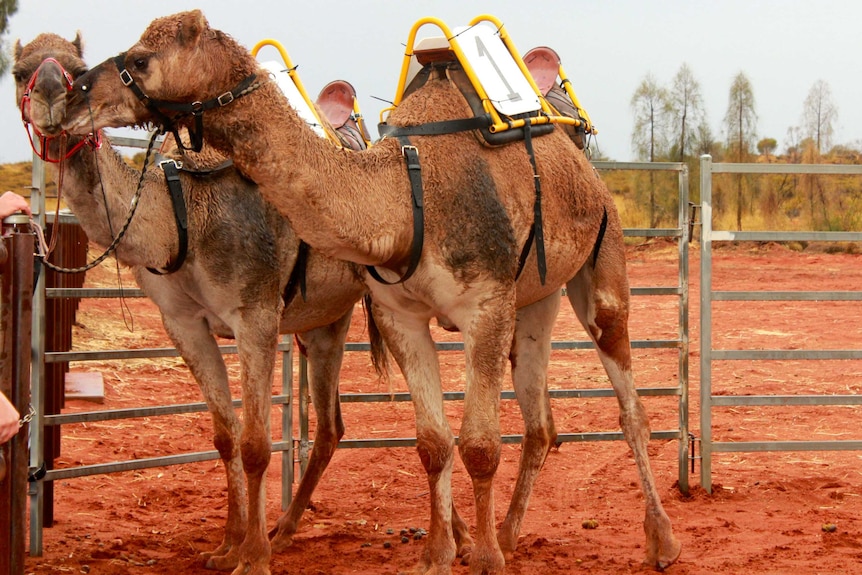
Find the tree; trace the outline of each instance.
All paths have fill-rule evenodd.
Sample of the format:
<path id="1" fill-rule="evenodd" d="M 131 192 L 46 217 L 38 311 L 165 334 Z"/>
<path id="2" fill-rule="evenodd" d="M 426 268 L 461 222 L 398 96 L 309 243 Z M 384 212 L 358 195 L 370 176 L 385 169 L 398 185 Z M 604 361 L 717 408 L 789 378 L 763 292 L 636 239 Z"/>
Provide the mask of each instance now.
<path id="1" fill-rule="evenodd" d="M 837 120 L 837 108 L 833 102 L 829 85 L 823 80 L 819 80 L 812 86 L 804 103 L 802 118 L 803 137 L 810 137 L 814 142 L 818 154 L 831 147 L 831 142 L 834 131 L 834 124 Z"/>
<path id="2" fill-rule="evenodd" d="M 8 33 L 8 19 L 18 11 L 18 0 L 0 0 L 0 78 L 5 78 L 6 74 L 10 67 L 11 63 L 8 56 L 9 51 L 6 47 L 6 43 L 3 37 Z"/>
<path id="3" fill-rule="evenodd" d="M 633 148 L 638 158 L 652 162 L 666 151 L 667 141 L 667 125 L 669 105 L 668 94 L 666 90 L 658 85 L 652 74 L 647 74 L 631 98 L 631 106 L 635 121 L 632 136 Z"/>
<path id="4" fill-rule="evenodd" d="M 746 161 L 750 153 L 751 146 L 755 138 L 757 117 L 755 110 L 755 103 L 752 86 L 745 74 L 741 71 L 734 79 L 730 89 L 728 109 L 725 115 L 725 123 L 727 130 L 728 155 L 740 162 Z M 737 177 L 737 229 L 742 230 L 742 211 L 743 207 L 742 184 L 742 177 L 740 173 Z"/>
<path id="5" fill-rule="evenodd" d="M 633 95 L 631 101 L 631 106 L 635 117 L 635 121 L 632 137 L 633 147 L 639 159 L 654 162 L 661 155 L 666 154 L 667 144 L 667 127 L 669 115 L 669 101 L 667 91 L 657 84 L 652 74 L 647 74 Z M 655 195 L 655 183 L 654 172 L 650 172 L 649 207 L 649 218 L 651 227 L 657 226 L 658 219 Z"/>
<path id="6" fill-rule="evenodd" d="M 705 115 L 700 87 L 689 66 L 684 63 L 674 77 L 669 95 L 670 127 L 676 146 L 679 161 L 684 161 L 688 150 L 694 147 L 689 134 L 696 131 L 705 121 Z"/>
<path id="7" fill-rule="evenodd" d="M 768 161 L 769 156 L 773 154 L 777 147 L 777 141 L 773 138 L 765 138 L 760 140 L 757 144 L 757 149 L 760 154 L 766 156 Z"/>

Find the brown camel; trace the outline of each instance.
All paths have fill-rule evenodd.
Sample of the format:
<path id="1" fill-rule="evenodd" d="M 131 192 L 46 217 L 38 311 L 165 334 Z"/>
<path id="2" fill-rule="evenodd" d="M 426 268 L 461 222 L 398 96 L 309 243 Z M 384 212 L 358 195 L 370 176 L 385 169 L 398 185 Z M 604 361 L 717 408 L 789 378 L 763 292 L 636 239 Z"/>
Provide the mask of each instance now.
<path id="1" fill-rule="evenodd" d="M 188 212 L 188 250 L 183 264 L 174 273 L 156 274 L 146 268 L 162 268 L 177 257 L 180 242 L 169 191 L 161 169 L 148 172 L 137 211 L 117 250 L 118 260 L 131 267 L 141 289 L 159 306 L 164 326 L 202 390 L 214 422 L 214 443 L 226 467 L 228 486 L 228 512 L 223 544 L 206 555 L 211 568 L 232 569 L 237 565 L 240 547 L 249 529 L 265 535 L 262 477 L 251 477 L 249 506 L 242 465 L 256 466 L 269 461 L 269 454 L 260 454 L 260 462 L 241 458 L 241 443 L 262 433 L 269 437 L 270 400 L 278 334 L 294 333 L 308 358 L 313 406 L 319 415 L 315 440 L 306 473 L 283 520 L 288 536 L 293 534 L 320 478 L 344 432 L 338 398 L 338 376 L 353 308 L 366 291 L 358 266 L 329 258 L 314 249 L 308 251 L 305 272 L 305 300 L 298 287 L 285 289 L 298 260 L 300 242 L 287 220 L 262 199 L 255 185 L 232 167 L 220 167 L 202 155 L 186 154 L 179 175 Z M 139 176 L 106 141 L 98 150 L 87 146 L 65 160 L 63 194 L 90 239 L 102 246 L 110 245 L 126 218 Z M 41 34 L 26 46 L 16 45 L 13 73 L 17 84 L 17 103 L 27 94 L 24 119 L 44 134 L 52 133 L 63 119 L 68 84 L 63 70 L 75 77 L 85 72 L 80 35 L 70 42 L 54 34 Z M 245 427 L 239 420 L 232 405 L 226 368 L 215 337 L 235 337 L 240 358 Z M 46 142 L 50 157 L 59 157 L 59 137 Z M 72 149 L 80 138 L 72 137 L 67 147 Z"/>
<path id="2" fill-rule="evenodd" d="M 410 137 L 419 157 L 425 200 L 411 199 L 410 177 L 403 158 L 414 150 L 386 137 L 365 153 L 337 151 L 319 140 L 284 101 L 245 49 L 226 34 L 210 28 L 200 10 L 156 19 L 135 45 L 115 59 L 108 60 L 77 80 L 68 100 L 65 128 L 82 135 L 95 128 L 160 122 L 192 102 L 203 102 L 204 113 L 176 118 L 181 124 L 203 131 L 203 139 L 226 154 L 259 185 L 260 192 L 289 218 L 300 238 L 331 256 L 377 267 L 389 282 L 415 267 L 409 278 L 393 285 L 365 277 L 373 296 L 373 315 L 411 390 L 417 422 L 417 449 L 428 476 L 431 498 L 429 535 L 416 572 L 449 573 L 457 552 L 450 489 L 455 440 L 443 410 L 438 361 L 428 325 L 432 318 L 463 333 L 467 381 L 458 450 L 473 483 L 477 517 L 476 540 L 470 554 L 470 573 L 502 573 L 505 565 L 504 553 L 513 551 L 531 486 L 555 437 L 545 379 L 552 327 L 564 285 L 573 308 L 595 344 L 619 399 L 621 428 L 634 453 L 645 499 L 646 563 L 661 570 L 677 558 L 681 549 L 660 501 L 647 454 L 649 423 L 633 383 L 628 327 L 629 296 L 621 225 L 610 194 L 586 159 L 560 129 L 533 141 L 542 187 L 547 278 L 540 281 L 534 252 L 516 282 L 518 254 L 531 232 L 535 194 L 533 170 L 523 146 L 483 147 L 470 133 Z M 514 385 L 527 424 L 519 475 L 509 513 L 496 535 L 492 482 L 500 458 L 499 397 L 506 359 L 511 357 Z M 410 126 L 473 116 L 465 99 L 449 79 L 448 65 L 434 65 L 427 82 L 402 101 L 387 119 L 390 126 Z M 270 547 L 262 536 L 253 542 L 249 535 L 236 573 L 267 573 Z M 252 454 L 266 454 L 270 440 L 262 434 L 242 444 L 248 475 L 262 474 L 266 465 Z M 424 208 L 424 244 L 418 262 L 413 261 L 414 208 Z M 603 241 L 598 240 L 607 213 Z"/>

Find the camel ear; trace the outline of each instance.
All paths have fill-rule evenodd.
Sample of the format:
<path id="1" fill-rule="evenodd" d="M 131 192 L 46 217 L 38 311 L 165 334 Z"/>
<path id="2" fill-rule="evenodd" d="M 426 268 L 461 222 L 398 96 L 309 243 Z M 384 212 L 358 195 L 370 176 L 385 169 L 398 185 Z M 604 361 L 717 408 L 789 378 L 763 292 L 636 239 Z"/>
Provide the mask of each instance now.
<path id="1" fill-rule="evenodd" d="M 197 42 L 204 30 L 208 29 L 208 22 L 203 14 L 200 10 L 196 9 L 181 15 L 181 19 L 179 23 L 179 28 L 177 38 L 181 44 L 192 44 Z"/>
<path id="2" fill-rule="evenodd" d="M 23 47 L 21 43 L 20 39 L 17 39 L 14 48 L 14 56 L 16 61 L 20 59 L 21 54 L 23 50 Z"/>
<path id="3" fill-rule="evenodd" d="M 77 31 L 75 39 L 71 42 L 76 49 L 79 57 L 83 58 L 83 42 L 80 31 L 81 30 Z"/>

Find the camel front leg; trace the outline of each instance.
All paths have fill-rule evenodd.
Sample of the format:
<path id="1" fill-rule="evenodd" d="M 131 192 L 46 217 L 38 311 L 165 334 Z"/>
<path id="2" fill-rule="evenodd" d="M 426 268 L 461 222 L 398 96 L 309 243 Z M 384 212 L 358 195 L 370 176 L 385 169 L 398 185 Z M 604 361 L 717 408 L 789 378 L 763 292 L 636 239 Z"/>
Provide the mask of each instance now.
<path id="1" fill-rule="evenodd" d="M 537 476 L 557 435 L 552 416 L 546 378 L 551 349 L 552 330 L 559 310 L 561 290 L 540 301 L 517 310 L 514 338 L 511 355 L 512 374 L 515 392 L 525 424 L 525 432 L 519 464 L 517 481 L 506 516 L 498 532 L 498 541 L 503 552 L 510 558 L 516 547 L 520 530 Z"/>
<path id="2" fill-rule="evenodd" d="M 451 481 L 454 453 L 454 437 L 445 415 L 438 361 L 434 342 L 430 335 L 427 318 L 410 316 L 406 314 L 397 315 L 379 303 L 380 299 L 375 293 L 373 308 L 373 315 L 386 344 L 402 371 L 411 393 L 416 418 L 417 451 L 426 472 L 429 486 L 431 511 L 428 534 L 422 554 L 414 573 L 418 575 L 449 575 L 456 552 L 452 529 L 452 504 Z"/>
<path id="3" fill-rule="evenodd" d="M 470 561 L 470 575 L 490 575 L 504 573 L 505 559 L 497 541 L 493 481 L 499 463 L 501 448 L 499 413 L 500 394 L 508 353 L 511 348 L 515 320 L 514 290 L 495 289 L 483 294 L 468 316 L 453 314 L 464 336 L 466 380 L 463 420 L 459 436 L 459 453 L 472 482 L 476 507 L 476 539 Z"/>
<path id="4" fill-rule="evenodd" d="M 630 341 L 628 330 L 629 290 L 623 267 L 606 265 L 609 259 L 600 256 L 597 270 L 587 264 L 568 284 L 568 296 L 579 319 L 596 345 L 600 359 L 607 372 L 618 400 L 622 432 L 633 452 L 645 500 L 646 510 L 644 525 L 646 536 L 646 556 L 644 564 L 662 571 L 680 556 L 681 545 L 674 535 L 671 524 L 659 497 L 647 452 L 650 430 L 646 411 L 637 393 L 632 374 Z M 616 238 L 621 246 L 622 239 L 611 236 L 602 247 L 601 255 L 611 252 Z"/>
<path id="5" fill-rule="evenodd" d="M 239 562 L 232 575 L 270 575 L 269 565 L 271 550 L 266 528 L 265 505 L 266 501 L 265 475 L 271 456 L 271 433 L 270 426 L 271 404 L 271 391 L 278 336 L 278 314 L 262 306 L 258 308 L 250 307 L 242 309 L 240 326 L 235 329 L 240 363 L 243 405 L 243 429 L 241 439 L 241 456 L 248 487 L 248 529 L 239 550 Z"/>
<path id="6" fill-rule="evenodd" d="M 290 545 L 302 516 L 310 501 L 313 493 L 332 457 L 344 432 L 340 408 L 338 384 L 346 337 L 350 324 L 352 310 L 335 323 L 301 334 L 300 339 L 307 353 L 312 403 L 317 417 L 317 423 L 313 446 L 306 470 L 288 509 L 279 519 L 276 526 L 270 533 L 273 551 L 277 552 Z"/>
<path id="7" fill-rule="evenodd" d="M 237 564 L 239 546 L 246 534 L 248 516 L 247 511 L 247 494 L 240 456 L 240 440 L 241 424 L 233 407 L 227 372 L 219 349 L 205 322 L 198 318 L 180 318 L 176 315 L 163 314 L 163 322 L 167 332 L 199 385 L 212 417 L 214 426 L 214 444 L 225 466 L 227 477 L 227 517 L 223 541 L 215 550 L 201 554 L 210 569 L 233 569 Z"/>

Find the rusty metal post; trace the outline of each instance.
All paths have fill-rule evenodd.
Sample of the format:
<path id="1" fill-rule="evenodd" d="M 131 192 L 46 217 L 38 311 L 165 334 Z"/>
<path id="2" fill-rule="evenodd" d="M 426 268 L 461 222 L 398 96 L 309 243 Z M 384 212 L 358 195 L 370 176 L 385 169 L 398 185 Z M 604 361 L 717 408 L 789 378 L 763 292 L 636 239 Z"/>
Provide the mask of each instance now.
<path id="1" fill-rule="evenodd" d="M 30 412 L 30 376 L 34 254 L 35 238 L 26 215 L 14 215 L 4 219 L 2 243 L 8 256 L 2 266 L 2 288 L 0 292 L 0 330 L 3 340 L 0 349 L 0 390 L 8 396 L 22 416 Z M 25 423 L 16 436 L 0 448 L 7 465 L 6 476 L 0 482 L 0 549 L 9 550 L 0 554 L 0 575 L 23 575 L 25 554 L 29 455 L 28 450 L 29 425 Z"/>

